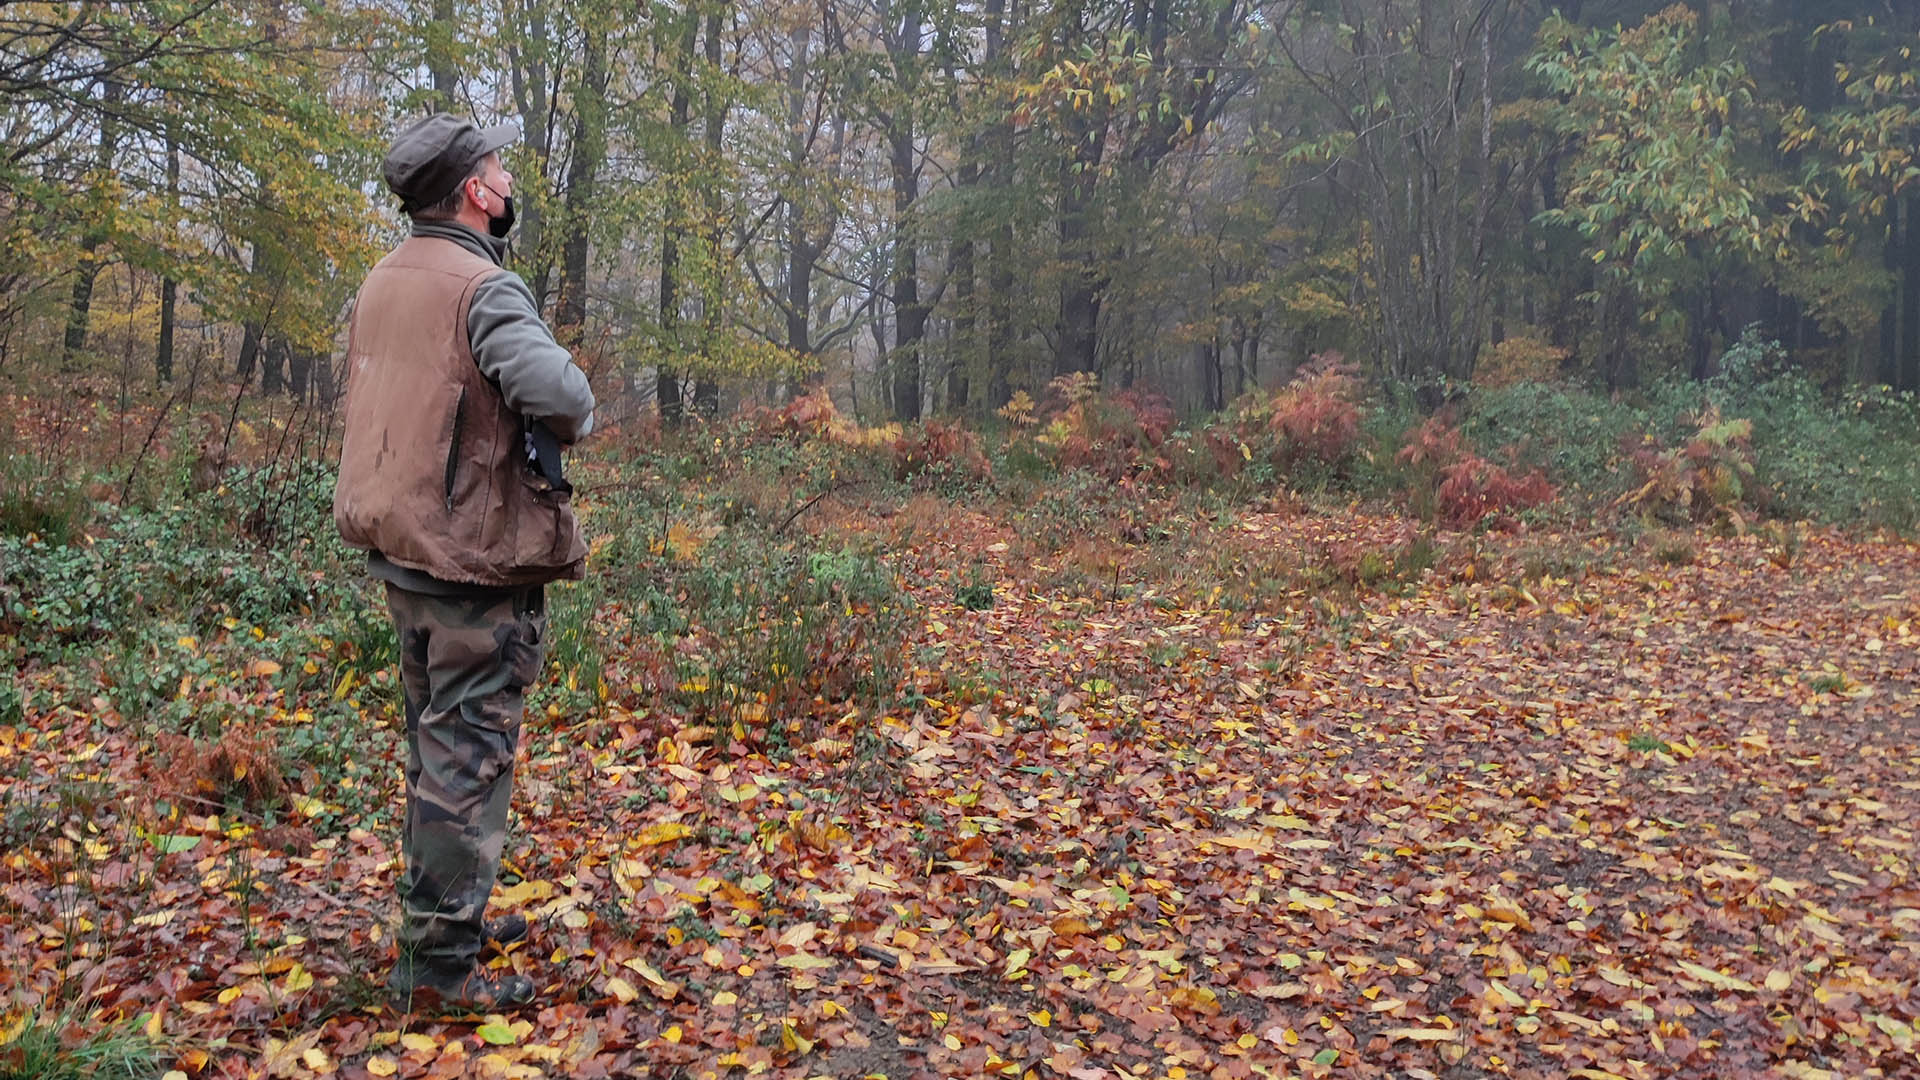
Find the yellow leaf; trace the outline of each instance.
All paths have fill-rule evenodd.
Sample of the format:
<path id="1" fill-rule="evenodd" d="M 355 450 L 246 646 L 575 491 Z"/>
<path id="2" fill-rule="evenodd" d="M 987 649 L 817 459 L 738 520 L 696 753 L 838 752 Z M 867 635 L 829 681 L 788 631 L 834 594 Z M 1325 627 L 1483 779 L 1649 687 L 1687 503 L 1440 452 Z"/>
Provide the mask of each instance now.
<path id="1" fill-rule="evenodd" d="M 679 1044 L 684 1037 L 682 1028 L 677 1024 L 671 1026 L 661 1033 L 661 1037 L 670 1043 Z"/>
<path id="2" fill-rule="evenodd" d="M 958 1051 L 963 1048 L 963 1044 L 958 1037 L 948 1032 L 943 1038 L 943 1043 L 949 1050 Z"/>
<path id="3" fill-rule="evenodd" d="M 403 1047 L 409 1051 L 425 1053 L 435 1051 L 439 1044 L 435 1039 L 425 1034 L 416 1032 L 408 1032 L 401 1036 L 400 1041 Z"/>
<path id="4" fill-rule="evenodd" d="M 550 881 L 540 880 L 524 880 L 513 885 L 501 888 L 496 898 L 496 903 L 503 907 L 519 907 L 530 902 L 551 899 L 554 892 L 554 886 Z"/>
<path id="5" fill-rule="evenodd" d="M 365 1067 L 370 1074 L 377 1077 L 384 1077 L 396 1075 L 398 1069 L 397 1064 L 392 1058 L 383 1055 L 371 1058 L 366 1063 Z"/>
<path id="6" fill-rule="evenodd" d="M 676 822 L 662 822 L 646 827 L 634 836 L 632 842 L 641 845 L 658 845 L 681 839 L 692 834 L 692 828 L 684 824 Z"/>
<path id="7" fill-rule="evenodd" d="M 316 1072 L 324 1072 L 331 1071 L 331 1065 L 324 1051 L 316 1047 L 312 1047 L 302 1051 L 302 1060 L 309 1069 Z"/>
<path id="8" fill-rule="evenodd" d="M 795 1052 L 803 1054 L 810 1052 L 814 1045 L 813 1041 L 802 1036 L 791 1024 L 782 1023 L 782 1044 L 784 1049 L 791 1053 Z"/>
<path id="9" fill-rule="evenodd" d="M 1033 953 L 1031 949 L 1021 948 L 1014 951 L 1008 955 L 1002 976 L 1010 982 L 1026 976 L 1026 964 L 1031 960 Z"/>
<path id="10" fill-rule="evenodd" d="M 1052 1017 L 1048 1010 L 1044 1009 L 1028 1013 L 1030 1021 L 1039 1027 L 1044 1028 L 1050 1027 Z"/>
<path id="11" fill-rule="evenodd" d="M 278 674 L 281 670 L 281 665 L 275 661 L 264 659 L 256 659 L 248 664 L 246 674 L 250 677 L 268 677 Z"/>
<path id="12" fill-rule="evenodd" d="M 1419 1042 L 1448 1042 L 1455 1041 L 1461 1036 L 1458 1029 L 1435 1027 L 1400 1027 L 1386 1030 L 1383 1034 L 1391 1041 L 1407 1040 Z"/>
<path id="13" fill-rule="evenodd" d="M 622 978 L 614 976 L 607 981 L 606 990 L 622 1004 L 630 1003 L 638 997 L 638 993 L 632 985 Z"/>
<path id="14" fill-rule="evenodd" d="M 1792 978 L 1790 974 L 1780 969 L 1773 969 L 1765 978 L 1763 984 L 1767 990 L 1778 992 L 1788 989 L 1792 983 Z"/>
<path id="15" fill-rule="evenodd" d="M 814 970 L 833 966 L 833 961 L 806 953 L 797 953 L 789 956 L 780 957 L 776 962 L 779 966 L 800 970 Z"/>
<path id="16" fill-rule="evenodd" d="M 647 962 L 636 957 L 621 962 L 623 966 L 639 975 L 665 997 L 671 998 L 677 993 L 678 987 L 667 979 Z"/>
<path id="17" fill-rule="evenodd" d="M 297 962 L 288 970 L 285 980 L 285 989 L 290 992 L 298 992 L 312 987 L 315 981 L 313 975 Z"/>
<path id="18" fill-rule="evenodd" d="M 1209 1015 L 1219 1014 L 1221 1008 L 1216 994 L 1212 989 L 1205 987 L 1178 987 L 1169 994 L 1169 1002 L 1177 1007 L 1182 1007 Z"/>
<path id="19" fill-rule="evenodd" d="M 1502 897 L 1494 896 L 1488 898 L 1485 914 L 1489 919 L 1515 926 L 1522 930 L 1531 931 L 1533 926 L 1527 914 L 1515 901 Z"/>
<path id="20" fill-rule="evenodd" d="M 1678 966 L 1686 973 L 1718 989 L 1752 992 L 1757 989 L 1754 985 L 1736 977 L 1730 976 L 1699 964 L 1687 961 L 1679 961 Z"/>
<path id="21" fill-rule="evenodd" d="M 161 1080 L 189 1080 L 188 1074 L 180 1070 L 170 1070 L 162 1074 Z"/>
<path id="22" fill-rule="evenodd" d="M 698 532 L 679 522 L 669 524 L 665 540 L 667 549 L 675 560 L 687 561 L 693 558 L 705 542 L 705 538 Z"/>
<path id="23" fill-rule="evenodd" d="M 0 1046 L 18 1039 L 20 1034 L 27 1029 L 27 1011 L 22 1010 L 0 1021 Z"/>

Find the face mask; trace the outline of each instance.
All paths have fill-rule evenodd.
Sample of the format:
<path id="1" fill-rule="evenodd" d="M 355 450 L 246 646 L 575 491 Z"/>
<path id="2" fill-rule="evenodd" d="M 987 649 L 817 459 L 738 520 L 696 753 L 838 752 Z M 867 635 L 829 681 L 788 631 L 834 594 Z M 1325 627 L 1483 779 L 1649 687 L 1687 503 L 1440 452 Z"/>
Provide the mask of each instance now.
<path id="1" fill-rule="evenodd" d="M 506 238 L 516 221 L 514 204 L 511 197 L 501 195 L 490 186 L 483 183 L 487 190 L 502 200 L 504 207 L 500 215 L 489 217 L 488 233 L 495 238 Z"/>

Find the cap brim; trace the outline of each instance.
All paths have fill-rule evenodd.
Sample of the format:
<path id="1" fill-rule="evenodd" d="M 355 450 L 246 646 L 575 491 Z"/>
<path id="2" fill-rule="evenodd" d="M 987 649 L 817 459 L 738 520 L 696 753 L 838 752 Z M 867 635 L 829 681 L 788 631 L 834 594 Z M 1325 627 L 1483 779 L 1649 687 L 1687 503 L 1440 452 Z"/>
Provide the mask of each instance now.
<path id="1" fill-rule="evenodd" d="M 485 154 L 494 152 L 519 140 L 521 136 L 521 129 L 517 124 L 506 122 L 480 129 L 480 154 Z"/>

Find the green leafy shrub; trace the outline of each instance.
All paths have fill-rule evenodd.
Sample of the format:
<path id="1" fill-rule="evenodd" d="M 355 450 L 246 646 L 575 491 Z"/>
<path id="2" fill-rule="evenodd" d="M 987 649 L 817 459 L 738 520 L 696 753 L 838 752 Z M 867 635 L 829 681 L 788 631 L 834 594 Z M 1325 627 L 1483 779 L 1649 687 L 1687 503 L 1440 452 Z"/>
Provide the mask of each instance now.
<path id="1" fill-rule="evenodd" d="M 762 733 L 773 745 L 786 745 L 795 730 L 813 717 L 815 703 L 877 703 L 892 690 L 898 671 L 906 601 L 890 571 L 871 554 L 851 549 L 809 550 L 801 543 L 751 535 L 720 537 L 702 549 L 698 563 L 675 576 L 679 611 L 651 610 L 653 626 L 672 635 L 675 685 L 669 697 L 716 722 Z"/>
<path id="2" fill-rule="evenodd" d="M 1851 386 L 1837 394 L 1823 393 L 1804 372 L 1794 368 L 1782 348 L 1750 330 L 1722 356 L 1719 371 L 1689 395 L 1726 415 L 1750 419 L 1754 483 L 1765 492 L 1765 504 L 1772 513 L 1838 523 L 1861 523 L 1909 529 L 1920 523 L 1920 397 L 1875 386 Z M 1662 387 L 1668 397 L 1689 400 L 1684 389 Z"/>
<path id="3" fill-rule="evenodd" d="M 68 476 L 45 474 L 27 455 L 9 454 L 0 470 L 0 537 L 38 537 L 55 546 L 70 544 L 82 535 L 91 517 L 91 504 L 81 483 Z"/>
<path id="4" fill-rule="evenodd" d="M 32 655 L 54 656 L 71 647 L 92 647 L 122 633 L 139 634 L 147 623 L 180 623 L 182 634 L 207 635 L 229 618 L 251 626 L 279 627 L 353 601 L 349 594 L 359 576 L 357 558 L 338 540 L 331 518 L 331 474 L 320 466 L 236 474 L 223 489 L 201 493 L 175 505 L 151 509 L 124 507 L 104 509 L 94 535 L 65 546 L 39 538 L 0 536 L 0 633 L 14 638 Z"/>
<path id="5" fill-rule="evenodd" d="M 967 580 L 955 586 L 954 601 L 969 611 L 991 610 L 996 604 L 994 579 L 991 573 L 983 564 L 976 563 L 970 567 Z"/>
<path id="6" fill-rule="evenodd" d="M 1459 426 L 1470 447 L 1509 446 L 1517 467 L 1541 469 L 1554 483 L 1589 496 L 1591 502 L 1610 502 L 1627 489 L 1633 477 L 1620 447 L 1648 430 L 1649 417 L 1643 409 L 1576 386 L 1539 383 L 1519 383 L 1486 390 L 1476 390 Z"/>

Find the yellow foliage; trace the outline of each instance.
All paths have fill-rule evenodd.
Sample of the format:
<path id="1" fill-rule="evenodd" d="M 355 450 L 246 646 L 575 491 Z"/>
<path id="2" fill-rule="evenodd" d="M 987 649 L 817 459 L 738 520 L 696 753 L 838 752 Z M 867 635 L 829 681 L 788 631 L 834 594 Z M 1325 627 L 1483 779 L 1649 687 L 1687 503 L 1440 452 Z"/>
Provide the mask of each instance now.
<path id="1" fill-rule="evenodd" d="M 1526 383 L 1548 382 L 1559 376 L 1561 367 L 1568 355 L 1568 350 L 1550 344 L 1530 333 L 1509 337 L 1490 348 L 1477 365 L 1473 380 L 1476 386 L 1490 389 Z"/>

